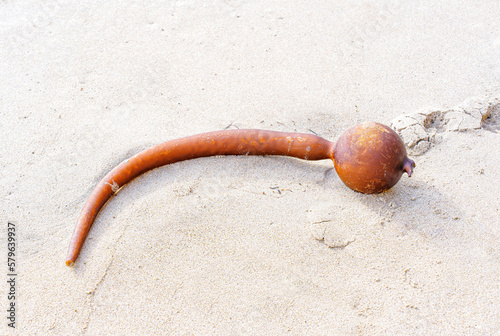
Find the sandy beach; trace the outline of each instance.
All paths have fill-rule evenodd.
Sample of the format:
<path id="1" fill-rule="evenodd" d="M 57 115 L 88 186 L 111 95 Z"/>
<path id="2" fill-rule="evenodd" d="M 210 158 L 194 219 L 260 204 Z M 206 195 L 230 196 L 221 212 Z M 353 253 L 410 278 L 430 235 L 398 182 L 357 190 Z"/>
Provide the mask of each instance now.
<path id="1" fill-rule="evenodd" d="M 0 288 L 0 335 L 297 335 L 500 335 L 500 19 L 499 1 L 330 1 L 104 1 L 0 1 L 0 199 L 3 284 Z M 151 146 L 169 140 L 210 131 L 245 128 L 316 134 L 334 142 L 346 129 L 366 120 L 388 124 L 400 134 L 417 166 L 410 179 L 405 174 L 396 186 L 383 194 L 367 195 L 352 191 L 339 180 L 330 159 L 312 162 L 287 157 L 235 156 L 201 158 L 172 164 L 147 172 L 127 185 L 100 211 L 74 268 L 65 265 L 66 251 L 81 209 L 96 184 L 118 163 Z"/>

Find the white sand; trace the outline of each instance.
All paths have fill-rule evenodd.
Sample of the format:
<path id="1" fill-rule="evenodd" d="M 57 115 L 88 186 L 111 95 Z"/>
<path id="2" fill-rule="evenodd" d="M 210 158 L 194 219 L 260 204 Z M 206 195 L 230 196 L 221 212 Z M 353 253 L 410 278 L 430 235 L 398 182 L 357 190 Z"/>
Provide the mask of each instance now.
<path id="1" fill-rule="evenodd" d="M 107 2 L 0 1 L 0 174 L 2 245 L 6 252 L 6 227 L 9 220 L 17 224 L 17 335 L 243 335 L 499 335 L 500 326 L 500 159 L 499 110 L 492 114 L 486 127 L 457 131 L 443 130 L 423 155 L 415 157 L 416 173 L 385 194 L 367 196 L 350 191 L 339 180 L 328 161 L 314 163 L 279 157 L 221 157 L 192 160 L 157 169 L 128 184 L 100 213 L 74 269 L 64 265 L 66 250 L 80 209 L 98 180 L 121 160 L 153 144 L 196 133 L 234 127 L 318 133 L 331 141 L 357 122 L 372 120 L 385 123 L 431 106 L 444 112 L 470 98 L 498 99 L 500 76 L 500 10 L 498 1 L 363 1 L 356 5 L 343 1 L 200 1 Z M 0 285 L 0 308 L 6 316 L 8 288 Z M 2 316 L 0 334 L 13 334 Z"/>

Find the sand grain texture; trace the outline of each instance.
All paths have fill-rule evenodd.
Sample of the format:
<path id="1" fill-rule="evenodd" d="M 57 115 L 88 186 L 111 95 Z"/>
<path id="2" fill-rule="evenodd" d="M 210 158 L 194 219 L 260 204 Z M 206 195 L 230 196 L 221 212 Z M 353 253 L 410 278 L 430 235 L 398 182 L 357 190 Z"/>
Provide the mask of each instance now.
<path id="1" fill-rule="evenodd" d="M 417 1 L 364 1 L 354 4 L 338 1 L 184 1 L 144 2 L 0 1 L 0 189 L 2 229 L 11 221 L 17 223 L 18 245 L 17 330 L 0 323 L 1 335 L 112 335 L 128 333 L 141 335 L 496 335 L 500 329 L 500 237 L 498 108 L 487 121 L 474 105 L 500 99 L 500 10 L 498 1 Z M 119 162 L 145 148 L 164 141 L 203 132 L 237 127 L 316 133 L 332 141 L 357 122 L 376 121 L 387 124 L 422 113 L 425 117 L 399 127 L 400 131 L 414 127 L 405 141 L 415 151 L 416 170 L 410 180 L 405 175 L 395 188 L 381 195 L 360 195 L 343 186 L 328 161 L 310 162 L 278 157 L 214 157 L 183 162 L 153 170 L 124 187 L 99 215 L 74 269 L 64 265 L 67 246 L 81 207 L 97 182 Z M 7 309 L 7 285 L 0 286 L 0 310 Z M 424 123 L 428 113 L 441 111 L 438 123 Z M 5 228 L 0 235 L 5 252 Z"/>

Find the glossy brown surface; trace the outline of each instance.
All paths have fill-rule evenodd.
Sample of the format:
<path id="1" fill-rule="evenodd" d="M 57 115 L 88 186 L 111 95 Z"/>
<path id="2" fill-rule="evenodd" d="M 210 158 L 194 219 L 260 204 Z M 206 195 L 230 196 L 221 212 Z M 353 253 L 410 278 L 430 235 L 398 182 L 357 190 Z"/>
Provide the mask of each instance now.
<path id="1" fill-rule="evenodd" d="M 387 126 L 376 123 L 363 123 L 348 130 L 334 143 L 312 134 L 288 133 L 260 130 L 229 130 L 206 133 L 169 141 L 150 148 L 124 161 L 105 176 L 94 189 L 84 206 L 79 217 L 69 246 L 66 264 L 72 266 L 80 253 L 85 240 L 98 213 L 108 200 L 122 187 L 136 177 L 147 171 L 167 164 L 196 158 L 220 155 L 274 155 L 289 156 L 307 160 L 333 159 L 339 176 L 346 185 L 354 190 L 367 194 L 383 192 L 396 184 L 405 171 L 410 177 L 415 163 L 407 158 L 405 147 L 398 135 Z"/>
<path id="2" fill-rule="evenodd" d="M 366 194 L 379 193 L 388 190 L 398 182 L 404 172 L 411 176 L 412 168 L 416 165 L 413 161 L 407 158 L 406 149 L 399 135 L 387 126 L 378 123 L 368 122 L 356 126 L 346 131 L 335 144 L 334 154 L 335 158 L 334 162 L 337 173 L 343 182 L 352 189 Z"/>
<path id="3" fill-rule="evenodd" d="M 69 246 L 66 264 L 71 267 L 77 258 L 94 220 L 101 209 L 110 198 L 124 185 L 136 177 L 149 170 L 168 164 L 196 158 L 220 155 L 276 155 L 289 156 L 307 160 L 332 159 L 333 143 L 317 136 L 311 134 L 289 133 L 250 129 L 252 130 L 226 130 L 206 133 L 169 141 L 150 148 L 124 161 L 105 176 L 94 189 L 84 206 L 79 217 Z"/>

